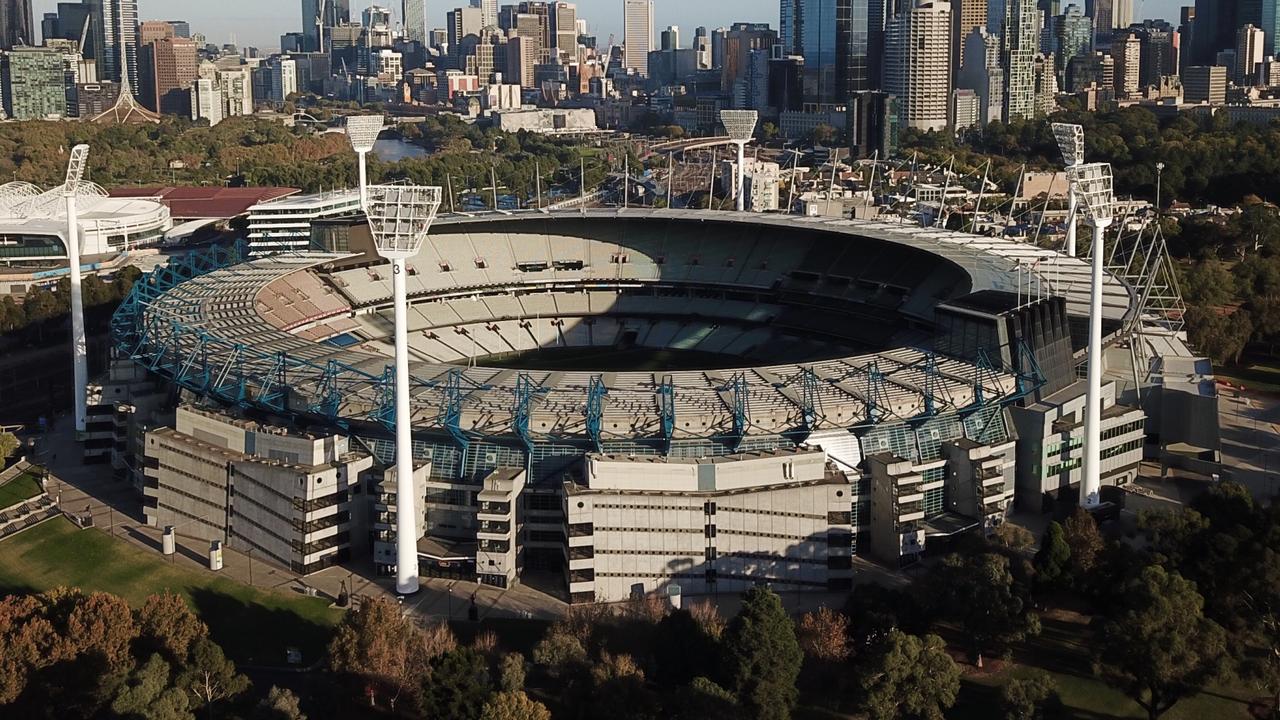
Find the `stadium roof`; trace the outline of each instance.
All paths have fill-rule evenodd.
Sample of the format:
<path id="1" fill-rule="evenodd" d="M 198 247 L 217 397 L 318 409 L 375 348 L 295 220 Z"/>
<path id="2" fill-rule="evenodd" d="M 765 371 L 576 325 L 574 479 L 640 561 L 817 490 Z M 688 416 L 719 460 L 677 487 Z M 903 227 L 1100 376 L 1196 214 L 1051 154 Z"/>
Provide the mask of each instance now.
<path id="1" fill-rule="evenodd" d="M 177 220 L 203 220 L 208 219 L 227 220 L 247 214 L 249 208 L 260 203 L 296 195 L 301 191 L 295 188 L 279 187 L 201 187 L 142 186 L 113 188 L 109 192 L 111 197 L 155 198 L 170 208 L 171 216 Z"/>

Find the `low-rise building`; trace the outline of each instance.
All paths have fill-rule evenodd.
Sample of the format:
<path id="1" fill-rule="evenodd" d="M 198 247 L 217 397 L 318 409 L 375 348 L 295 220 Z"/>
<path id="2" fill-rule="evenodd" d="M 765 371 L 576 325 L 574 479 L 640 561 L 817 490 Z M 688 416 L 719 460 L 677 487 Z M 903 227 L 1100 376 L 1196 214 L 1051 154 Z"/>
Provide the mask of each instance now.
<path id="1" fill-rule="evenodd" d="M 312 221 L 320 219 L 348 215 L 360 210 L 360 195 L 357 189 L 342 189 L 328 192 L 288 197 L 261 203 L 249 208 L 248 233 L 250 255 L 256 257 L 284 252 L 305 251 L 310 248 L 312 233 Z"/>
<path id="2" fill-rule="evenodd" d="M 366 494 L 367 474 L 373 464 L 372 456 L 351 450 L 349 437 L 341 435 L 309 435 L 266 426 L 215 412 L 184 406 L 178 409 L 174 428 L 162 428 L 146 433 L 144 511 L 148 524 L 155 527 L 173 526 L 178 534 L 222 542 L 301 574 L 309 574 L 350 557 L 353 506 L 360 507 L 364 499 L 352 496 Z"/>
<path id="3" fill-rule="evenodd" d="M 569 594 L 572 602 L 615 601 L 654 591 L 670 592 L 675 585 L 690 593 L 739 592 L 764 581 L 781 590 L 849 589 L 852 579 L 852 480 L 828 461 L 825 451 L 800 448 L 699 459 L 628 456 L 588 455 L 582 482 L 565 483 L 564 491 L 567 543 L 565 550 Z"/>

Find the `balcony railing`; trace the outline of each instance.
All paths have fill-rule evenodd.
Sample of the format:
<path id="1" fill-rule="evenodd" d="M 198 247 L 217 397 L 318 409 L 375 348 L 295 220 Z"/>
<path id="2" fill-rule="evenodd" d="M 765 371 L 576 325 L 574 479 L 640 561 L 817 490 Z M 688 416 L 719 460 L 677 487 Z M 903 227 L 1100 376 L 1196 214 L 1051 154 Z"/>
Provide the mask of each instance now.
<path id="1" fill-rule="evenodd" d="M 479 549 L 484 552 L 501 553 L 507 553 L 510 549 L 510 542 L 504 541 L 483 539 L 479 541 Z"/>
<path id="2" fill-rule="evenodd" d="M 510 532 L 511 527 L 511 523 L 506 521 L 490 521 L 486 520 L 479 523 L 479 531 L 483 533 L 502 534 L 506 534 Z"/>
<path id="3" fill-rule="evenodd" d="M 511 504 L 508 502 L 482 502 L 479 506 L 479 513 L 491 515 L 509 515 L 511 510 Z"/>
<path id="4" fill-rule="evenodd" d="M 590 536 L 594 534 L 592 523 L 578 523 L 569 525 L 568 529 L 569 537 L 579 537 Z"/>

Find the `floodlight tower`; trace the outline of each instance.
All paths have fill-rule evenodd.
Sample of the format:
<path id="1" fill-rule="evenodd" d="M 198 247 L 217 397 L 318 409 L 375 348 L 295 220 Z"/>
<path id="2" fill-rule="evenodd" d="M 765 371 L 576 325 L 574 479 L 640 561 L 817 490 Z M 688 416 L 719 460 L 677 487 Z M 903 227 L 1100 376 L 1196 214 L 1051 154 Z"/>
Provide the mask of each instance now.
<path id="1" fill-rule="evenodd" d="M 78 189 L 86 168 L 89 146 L 81 143 L 72 149 L 63 190 L 67 220 L 66 240 L 71 301 L 74 414 L 76 431 L 80 433 L 86 430 L 87 402 L 87 353 L 81 280 L 77 197 Z"/>
<path id="2" fill-rule="evenodd" d="M 416 537 L 416 507 L 414 492 L 407 330 L 406 260 L 418 253 L 434 220 L 442 199 L 441 187 L 397 185 L 375 185 L 367 188 L 366 216 L 378 254 L 392 263 L 395 331 L 395 409 L 397 514 L 396 529 L 396 551 L 397 561 L 396 592 L 402 595 L 416 592 L 419 588 Z"/>
<path id="3" fill-rule="evenodd" d="M 1054 123 L 1052 129 L 1062 154 L 1070 176 L 1070 169 L 1084 164 L 1085 153 L 1084 142 L 1084 132 L 1082 126 L 1074 124 Z M 1067 254 L 1072 257 L 1076 256 L 1077 234 L 1078 193 L 1075 181 L 1069 181 L 1069 202 L 1066 246 Z"/>
<path id="4" fill-rule="evenodd" d="M 1081 505 L 1087 508 L 1096 507 L 1100 502 L 1101 478 L 1101 428 L 1102 320 L 1103 265 L 1105 259 L 1104 244 L 1106 228 L 1112 223 L 1114 214 L 1113 176 L 1110 163 L 1094 163 L 1073 166 L 1068 170 L 1073 186 L 1077 187 L 1087 220 L 1093 231 L 1091 250 L 1091 288 L 1090 295 L 1087 388 L 1085 412 L 1085 430 L 1080 498 Z"/>
<path id="5" fill-rule="evenodd" d="M 362 208 L 367 207 L 368 203 L 367 156 L 374 148 L 378 136 L 384 127 L 382 115 L 349 116 L 346 121 L 346 133 L 353 149 L 357 153 L 359 162 L 359 183 L 361 204 Z"/>
<path id="6" fill-rule="evenodd" d="M 736 210 L 740 212 L 745 211 L 745 146 L 751 141 L 758 119 L 758 112 L 754 110 L 721 110 L 720 119 L 733 143 L 737 146 L 737 175 Z"/>

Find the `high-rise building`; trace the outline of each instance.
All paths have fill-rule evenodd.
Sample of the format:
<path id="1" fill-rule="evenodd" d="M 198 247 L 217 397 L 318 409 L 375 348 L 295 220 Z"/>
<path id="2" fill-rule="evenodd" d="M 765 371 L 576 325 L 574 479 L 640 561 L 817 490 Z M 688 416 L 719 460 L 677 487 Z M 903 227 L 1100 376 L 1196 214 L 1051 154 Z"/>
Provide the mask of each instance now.
<path id="1" fill-rule="evenodd" d="M 199 78 L 193 83 L 190 91 L 191 119 L 196 120 L 206 119 L 209 123 L 210 127 L 215 126 L 224 119 L 225 106 L 221 91 L 215 79 Z"/>
<path id="2" fill-rule="evenodd" d="M 91 0 L 101 6 L 102 30 L 104 49 L 104 58 L 101 64 L 104 69 L 102 75 L 105 79 L 117 82 L 127 82 L 131 89 L 139 88 L 138 63 L 138 19 L 137 0 Z"/>
<path id="3" fill-rule="evenodd" d="M 1127 28 L 1134 23 L 1134 0 L 1112 0 L 1112 29 L 1122 29 Z"/>
<path id="4" fill-rule="evenodd" d="M 180 20 L 169 20 L 168 22 L 174 29 L 176 37 L 191 38 L 192 36 L 189 22 Z"/>
<path id="5" fill-rule="evenodd" d="M 762 73 L 767 73 L 767 63 L 773 47 L 778 44 L 778 35 L 766 23 L 736 23 L 725 33 L 721 69 L 721 91 L 744 98 L 749 94 L 741 86 L 743 82 L 753 70 L 751 59 L 752 53 L 759 52 L 764 53 L 764 57 L 757 61 L 764 63 Z M 754 105 L 738 101 L 733 107 L 749 109 L 759 109 Z M 753 79 L 760 80 L 759 74 Z M 758 65 L 754 70 L 762 70 Z M 758 84 L 756 89 L 763 90 Z M 767 86 L 766 80 L 762 85 Z"/>
<path id="6" fill-rule="evenodd" d="M 957 74 L 956 88 L 973 90 L 979 100 L 979 122 L 983 125 L 1003 119 L 1004 72 L 1000 62 L 1000 42 L 998 37 L 991 35 L 984 24 L 972 30 L 964 40 L 964 67 Z"/>
<path id="7" fill-rule="evenodd" d="M 145 45 L 140 54 L 141 74 L 139 92 L 139 99 L 145 107 L 162 114 L 190 115 L 191 109 L 189 105 L 191 85 L 198 76 L 197 46 L 194 40 L 170 36 L 156 39 Z"/>
<path id="8" fill-rule="evenodd" d="M 18 120 L 41 119 L 64 116 L 67 109 L 66 71 L 62 52 L 55 48 L 20 46 L 11 49 L 4 57 L 3 94 L 6 112 L 10 118 Z"/>
<path id="9" fill-rule="evenodd" d="M 1079 55 L 1072 59 L 1067 68 L 1067 91 L 1074 93 L 1083 92 L 1092 88 L 1105 91 L 1109 94 L 1113 93 L 1115 82 L 1114 60 L 1111 55 L 1097 51 L 1083 55 Z"/>
<path id="10" fill-rule="evenodd" d="M 989 0 L 952 0 L 952 9 L 954 29 L 952 41 L 953 45 L 953 71 L 958 73 L 965 63 L 964 48 L 966 40 L 974 29 L 987 27 L 988 20 Z"/>
<path id="11" fill-rule="evenodd" d="M 890 19 L 885 32 L 884 91 L 897 97 L 900 127 L 924 130 L 944 130 L 948 127 L 951 92 L 951 59 L 950 38 L 952 27 L 950 3 L 945 0 L 915 0 L 913 5 Z"/>
<path id="12" fill-rule="evenodd" d="M 498 0 L 471 0 L 471 7 L 476 8 L 481 10 L 481 21 L 483 27 L 498 26 L 499 10 Z"/>
<path id="13" fill-rule="evenodd" d="M 102 12 L 102 6 L 93 2 L 58 2 L 57 7 L 56 22 L 52 28 L 46 23 L 44 39 L 59 38 L 75 41 L 85 61 L 93 60 L 97 65 L 100 78 L 105 67 L 104 54 Z"/>
<path id="14" fill-rule="evenodd" d="M 1035 58 L 1039 47 L 1039 15 L 1036 0 L 1008 0 L 1005 10 L 1004 34 L 1002 40 L 1002 57 L 1005 70 L 1004 117 L 1006 122 L 1032 118 L 1036 112 L 1036 91 L 1034 69 Z"/>
<path id="15" fill-rule="evenodd" d="M 1132 26 L 1132 30 L 1138 37 L 1141 44 L 1141 58 L 1140 83 L 1142 87 L 1159 86 L 1162 78 L 1179 74 L 1180 63 L 1177 31 L 1169 22 L 1154 20 L 1146 20 L 1140 25 Z"/>
<path id="16" fill-rule="evenodd" d="M 1082 7 L 1076 4 L 1069 4 L 1055 24 L 1056 38 L 1054 50 L 1058 73 L 1064 76 L 1071 59 L 1079 55 L 1091 52 L 1093 26 L 1090 18 L 1085 15 Z"/>
<path id="17" fill-rule="evenodd" d="M 883 47 L 884 20 L 886 4 L 893 5 L 895 0 L 781 0 L 780 39 L 784 54 L 804 56 L 805 99 L 807 103 L 844 105 L 851 93 L 875 89 L 878 85 L 881 72 L 879 48 Z"/>
<path id="18" fill-rule="evenodd" d="M 551 7 L 551 34 L 552 46 L 560 56 L 576 60 L 578 43 L 577 22 L 577 9 L 575 4 L 564 2 L 556 2 Z"/>
<path id="19" fill-rule="evenodd" d="M 235 68 L 219 70 L 216 77 L 225 108 L 226 117 L 252 115 L 254 111 L 254 99 L 251 69 L 247 66 L 240 66 Z"/>
<path id="20" fill-rule="evenodd" d="M 624 18 L 624 44 L 623 66 L 634 71 L 643 76 L 648 76 L 648 56 L 650 51 L 654 49 L 654 0 L 623 0 Z"/>
<path id="21" fill-rule="evenodd" d="M 318 52 L 326 50 L 330 44 L 330 33 L 328 29 L 350 23 L 350 0 L 301 0 L 302 30 L 305 37 L 304 52 Z M 324 28 L 324 48 L 321 47 L 321 28 Z M 321 10 L 323 5 L 323 15 Z"/>
<path id="22" fill-rule="evenodd" d="M 407 40 L 427 45 L 427 0 L 402 0 L 402 14 L 404 21 L 403 35 Z"/>
<path id="23" fill-rule="evenodd" d="M 1115 28 L 1113 0 L 1086 0 L 1086 15 L 1093 19 L 1094 27 L 1094 36 L 1095 46 L 1106 46 L 1110 41 L 1112 32 Z"/>
<path id="24" fill-rule="evenodd" d="M 1238 83 L 1244 85 L 1256 84 L 1259 80 L 1258 69 L 1264 59 L 1264 34 L 1263 30 L 1250 24 L 1241 27 L 1237 32 L 1235 78 Z"/>
<path id="25" fill-rule="evenodd" d="M 1238 0 L 1195 0 L 1195 10 L 1193 28 L 1194 44 L 1191 54 L 1191 61 L 1198 65 L 1212 65 L 1219 51 L 1234 47 L 1236 31 L 1239 26 L 1237 20 Z"/>
<path id="26" fill-rule="evenodd" d="M 172 24 L 166 21 L 151 20 L 140 23 L 138 30 L 138 41 L 140 46 L 145 46 L 157 40 L 176 37 L 176 31 Z"/>
<path id="27" fill-rule="evenodd" d="M 480 32 L 483 27 L 482 20 L 482 11 L 478 8 L 467 7 L 453 9 L 447 13 L 446 23 L 447 37 L 451 52 L 456 52 L 463 39 L 469 36 L 479 37 Z"/>
<path id="28" fill-rule="evenodd" d="M 1220 66 L 1192 66 L 1184 69 L 1182 76 L 1185 103 L 1198 103 L 1221 104 L 1226 102 L 1227 68 Z"/>
<path id="29" fill-rule="evenodd" d="M 1112 43 L 1111 53 L 1115 61 L 1115 89 L 1117 98 L 1121 99 L 1135 97 L 1141 88 L 1141 45 L 1138 37 L 1130 32 L 1118 38 Z"/>
<path id="30" fill-rule="evenodd" d="M 672 51 L 678 49 L 680 45 L 680 34 L 679 27 L 673 25 L 660 32 L 660 36 L 659 49 L 663 51 Z"/>
<path id="31" fill-rule="evenodd" d="M 297 68 L 295 60 L 285 57 L 277 57 L 272 59 L 269 68 L 270 77 L 269 78 L 270 86 L 268 94 L 271 101 L 281 104 L 298 91 L 298 79 Z"/>
<path id="32" fill-rule="evenodd" d="M 0 0 L 0 49 L 6 50 L 19 46 L 35 45 L 34 22 L 31 0 Z"/>
<path id="33" fill-rule="evenodd" d="M 1258 26 L 1264 31 L 1264 55 L 1271 56 L 1275 55 L 1277 33 L 1280 32 L 1280 13 L 1278 9 L 1280 5 L 1280 0 L 1261 0 L 1258 15 Z"/>

